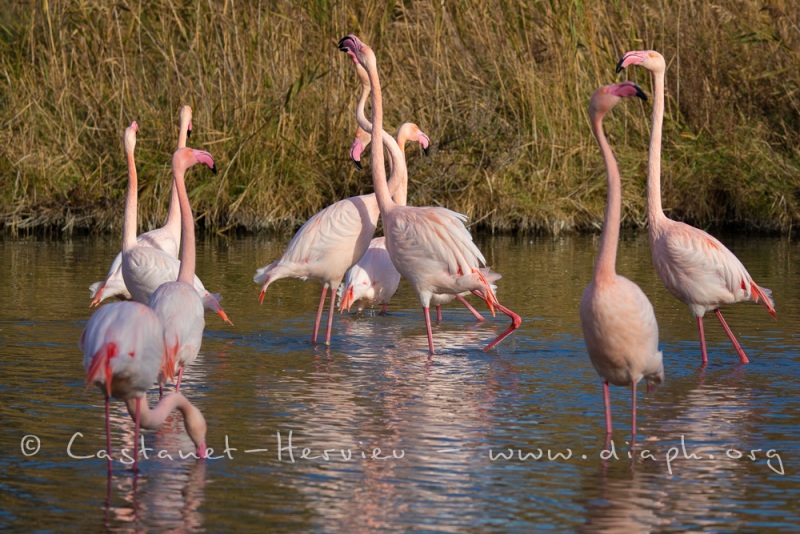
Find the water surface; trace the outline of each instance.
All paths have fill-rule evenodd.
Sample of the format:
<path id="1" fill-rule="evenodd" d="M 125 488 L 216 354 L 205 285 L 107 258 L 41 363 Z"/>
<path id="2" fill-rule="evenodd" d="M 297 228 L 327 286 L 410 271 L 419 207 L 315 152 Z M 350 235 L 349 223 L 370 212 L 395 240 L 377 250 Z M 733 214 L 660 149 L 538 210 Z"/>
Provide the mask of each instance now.
<path id="1" fill-rule="evenodd" d="M 525 319 L 519 331 L 490 353 L 480 350 L 508 324 L 503 315 L 479 323 L 457 303 L 444 308 L 444 321 L 433 329 L 438 354 L 429 358 L 422 314 L 408 284 L 402 283 L 387 315 L 336 315 L 331 348 L 309 344 L 320 285 L 284 279 L 270 286 L 263 305 L 258 304 L 259 287 L 251 281 L 256 268 L 277 259 L 288 239 L 252 237 L 200 241 L 197 272 L 208 288 L 220 292 L 234 328 L 210 314 L 200 358 L 186 371 L 182 391 L 203 411 L 209 426 L 208 443 L 217 458 L 204 461 L 179 458 L 194 449 L 177 414 L 159 430 L 144 432 L 148 455 L 137 476 L 119 460 L 109 481 L 104 460 L 93 457 L 105 446 L 102 394 L 95 388 L 86 389 L 77 339 L 91 314 L 87 285 L 104 277 L 119 240 L 87 238 L 53 242 L 41 240 L 1 241 L 0 316 L 0 528 L 51 530 L 68 524 L 80 529 L 174 529 L 224 531 L 243 529 L 339 531 L 387 530 L 488 531 L 529 530 L 689 530 L 788 529 L 800 524 L 798 479 L 800 386 L 798 244 L 781 239 L 722 236 L 760 285 L 773 289 L 779 317 L 775 322 L 759 304 L 738 304 L 724 313 L 752 362 L 743 366 L 714 316 L 705 319 L 710 365 L 701 369 L 696 324 L 688 309 L 664 290 L 653 269 L 645 236 L 623 236 L 617 270 L 637 282 L 652 300 L 659 323 L 667 382 L 653 395 L 638 389 L 638 457 L 630 460 L 630 390 L 612 387 L 613 445 L 616 454 L 606 460 L 601 384 L 585 353 L 578 316 L 579 297 L 590 279 L 596 248 L 596 237 L 478 239 L 490 265 L 504 275 L 499 282 L 498 298 Z M 133 425 L 121 402 L 112 402 L 112 447 L 118 461 L 121 449 L 132 447 Z"/>

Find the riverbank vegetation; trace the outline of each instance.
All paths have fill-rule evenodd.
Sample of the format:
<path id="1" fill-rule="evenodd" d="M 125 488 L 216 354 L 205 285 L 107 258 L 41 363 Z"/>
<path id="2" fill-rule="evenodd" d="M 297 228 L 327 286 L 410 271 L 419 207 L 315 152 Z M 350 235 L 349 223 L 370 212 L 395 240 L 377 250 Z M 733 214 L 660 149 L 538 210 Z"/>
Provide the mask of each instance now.
<path id="1" fill-rule="evenodd" d="M 432 154 L 425 159 L 415 145 L 409 146 L 410 203 L 441 205 L 467 214 L 483 230 L 557 232 L 598 228 L 605 205 L 604 167 L 588 125 L 587 102 L 596 87 L 630 78 L 651 94 L 652 80 L 644 68 L 613 72 L 620 55 L 627 50 L 654 48 L 668 61 L 663 173 L 664 208 L 671 217 L 702 226 L 731 225 L 752 230 L 789 232 L 800 220 L 800 15 L 791 2 L 746 0 L 613 2 L 498 0 L 309 2 L 43 1 L 6 3 L 0 17 L 0 221 L 6 232 L 59 231 L 120 232 L 126 179 L 121 133 L 134 118 L 140 125 L 136 153 L 140 184 L 140 230 L 163 225 L 170 190 L 170 156 L 176 145 L 179 107 L 188 103 L 195 111 L 190 145 L 213 153 L 220 171 L 215 177 L 197 171 L 188 176 L 190 195 L 200 225 L 210 231 L 290 230 L 333 201 L 372 190 L 368 163 L 360 172 L 349 162 L 348 151 L 355 132 L 354 109 L 359 87 L 351 61 L 335 47 L 339 38 L 353 32 L 376 50 L 384 89 L 385 123 L 395 128 L 403 121 L 414 121 L 432 138 Z M 631 228 L 645 225 L 645 177 L 651 103 L 627 103 L 605 121 L 624 178 L 623 224 Z"/>

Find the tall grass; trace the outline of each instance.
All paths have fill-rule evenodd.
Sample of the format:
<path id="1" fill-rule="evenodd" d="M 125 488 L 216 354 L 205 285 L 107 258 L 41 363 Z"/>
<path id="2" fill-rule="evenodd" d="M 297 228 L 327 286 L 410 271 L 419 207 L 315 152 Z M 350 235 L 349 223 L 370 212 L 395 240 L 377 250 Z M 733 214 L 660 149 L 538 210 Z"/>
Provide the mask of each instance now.
<path id="1" fill-rule="evenodd" d="M 169 159 L 175 146 L 179 107 L 188 103 L 194 110 L 192 145 L 214 153 L 220 172 L 215 178 L 196 171 L 189 176 L 189 193 L 201 225 L 213 231 L 291 229 L 332 201 L 372 190 L 369 172 L 357 172 L 346 157 L 355 127 L 353 111 L 359 87 L 350 61 L 335 46 L 341 36 L 354 32 L 377 51 L 384 92 L 387 125 L 413 120 L 432 138 L 434 151 L 428 159 L 409 149 L 410 203 L 443 205 L 468 214 L 479 227 L 500 231 L 556 231 L 592 228 L 602 219 L 605 198 L 604 169 L 587 123 L 586 104 L 594 88 L 629 76 L 649 91 L 652 79 L 642 68 L 615 75 L 614 65 L 625 50 L 655 48 L 668 60 L 663 177 L 664 206 L 670 216 L 699 225 L 734 224 L 753 229 L 789 231 L 800 219 L 800 17 L 790 2 L 757 0 L 608 2 L 501 0 L 310 2 L 121 1 L 40 2 L 6 2 L 0 13 L 0 219 L 12 233 L 34 229 L 120 231 L 126 176 L 120 134 L 133 118 L 140 123 L 136 154 L 140 179 L 140 219 L 143 230 L 164 224 L 170 182 Z M 651 105 L 627 103 L 605 122 L 625 180 L 623 222 L 630 227 L 645 223 L 645 174 Z"/>

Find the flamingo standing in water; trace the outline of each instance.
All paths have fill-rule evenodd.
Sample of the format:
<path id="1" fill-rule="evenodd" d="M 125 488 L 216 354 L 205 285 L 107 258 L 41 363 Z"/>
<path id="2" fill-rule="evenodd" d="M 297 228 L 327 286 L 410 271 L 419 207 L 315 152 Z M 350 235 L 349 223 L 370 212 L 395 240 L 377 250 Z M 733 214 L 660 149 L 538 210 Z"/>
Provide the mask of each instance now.
<path id="1" fill-rule="evenodd" d="M 194 221 L 184 181 L 185 171 L 192 166 L 201 162 L 211 168 L 215 166 L 212 156 L 207 152 L 184 147 L 177 150 L 172 158 L 173 187 L 178 193 L 181 215 L 182 244 L 179 270 L 177 280 L 163 283 L 151 295 L 148 306 L 155 310 L 163 324 L 166 355 L 163 371 L 165 378 L 173 379 L 177 365 L 178 371 L 176 391 L 180 391 L 180 385 L 185 366 L 194 361 L 200 349 L 205 325 L 203 303 L 192 284 L 195 270 L 195 242 Z"/>
<path id="2" fill-rule="evenodd" d="M 254 277 L 256 283 L 263 284 L 259 299 L 262 304 L 268 287 L 275 280 L 287 277 L 320 281 L 323 285 L 311 342 L 316 344 L 327 291 L 331 289 L 330 304 L 324 344 L 330 345 L 334 307 L 337 291 L 347 271 L 363 257 L 371 242 L 381 213 L 374 192 L 338 201 L 314 215 L 295 234 L 281 257 L 273 263 L 258 269 Z M 406 171 L 405 159 L 398 156 L 400 152 L 396 142 L 384 132 L 385 136 L 393 141 L 389 146 L 393 163 L 392 173 L 387 185 L 390 194 L 396 194 L 403 175 Z"/>
<path id="3" fill-rule="evenodd" d="M 367 250 L 361 259 L 347 271 L 343 284 L 340 289 L 340 311 L 348 310 L 356 302 L 363 301 L 359 311 L 366 305 L 382 304 L 381 314 L 385 314 L 388 304 L 398 287 L 401 275 L 393 265 L 386 249 L 384 236 L 372 239 Z M 426 154 L 429 146 L 429 137 L 414 123 L 404 123 L 399 129 L 397 135 L 397 144 L 400 154 L 390 154 L 393 160 L 401 157 L 405 159 L 405 145 L 410 139 L 420 143 Z M 360 160 L 361 154 L 371 140 L 371 135 L 359 125 L 350 153 L 357 167 L 361 169 Z M 404 206 L 407 193 L 407 175 L 400 177 L 401 181 L 393 199 Z M 358 107 L 363 115 L 364 98 L 361 98 Z M 365 93 L 369 94 L 368 77 Z M 366 74 L 359 64 L 358 69 Z"/>
<path id="4" fill-rule="evenodd" d="M 630 386 L 632 393 L 632 444 L 636 434 L 636 385 L 644 377 L 650 391 L 664 381 L 662 355 L 658 348 L 658 327 L 652 305 L 641 289 L 632 281 L 616 273 L 615 269 L 621 213 L 621 179 L 615 159 L 602 128 L 602 119 L 622 98 L 636 96 L 646 100 L 646 96 L 639 87 L 630 82 L 600 87 L 591 97 L 589 109 L 592 129 L 601 151 L 607 171 L 607 203 L 600 244 L 592 281 L 583 293 L 580 305 L 580 317 L 586 345 L 591 362 L 603 380 L 603 389 L 607 435 L 612 433 L 609 391 L 609 383 L 619 386 Z"/>
<path id="5" fill-rule="evenodd" d="M 111 463 L 109 399 L 113 396 L 125 401 L 129 412 L 135 421 L 134 454 L 134 470 L 137 469 L 139 427 L 156 428 L 161 425 L 168 414 L 176 408 L 183 412 L 187 432 L 194 442 L 199 456 L 205 457 L 205 444 L 206 424 L 201 412 L 179 393 L 167 396 L 151 411 L 146 401 L 142 407 L 141 400 L 157 378 L 165 352 L 163 327 L 159 318 L 153 310 L 138 302 L 117 302 L 104 306 L 94 313 L 81 335 L 79 346 L 84 353 L 84 365 L 87 384 L 97 384 L 105 393 L 107 451 L 110 471 Z M 125 130 L 124 139 L 127 154 L 133 154 L 138 126 L 135 121 Z M 126 203 L 126 222 L 129 217 L 127 211 L 137 206 Z"/>
<path id="6" fill-rule="evenodd" d="M 129 142 L 127 134 L 125 145 L 129 176 L 123 228 L 122 260 L 121 265 L 124 282 L 133 300 L 146 304 L 155 290 L 163 283 L 176 280 L 180 267 L 180 261 L 166 252 L 152 247 L 139 245 L 136 238 L 137 196 L 137 175 L 134 158 L 134 151 L 138 124 L 134 121 L 131 125 L 133 132 Z M 219 295 L 212 295 L 205 288 L 196 274 L 193 278 L 193 285 L 203 302 L 204 307 L 217 313 L 227 322 L 232 324 L 219 303 Z M 211 171 L 216 173 L 216 168 L 211 160 Z"/>
<path id="7" fill-rule="evenodd" d="M 720 306 L 745 301 L 760 302 L 772 316 L 776 317 L 771 290 L 759 287 L 736 256 L 717 239 L 705 232 L 684 223 L 668 219 L 662 210 L 661 191 L 661 146 L 664 109 L 666 64 L 662 54 L 652 50 L 626 52 L 617 64 L 617 72 L 630 65 L 640 65 L 653 73 L 655 81 L 651 136 L 649 151 L 647 186 L 647 213 L 652 259 L 660 278 L 670 293 L 688 306 L 697 320 L 701 345 L 702 365 L 707 365 L 708 361 L 703 325 L 703 317 L 707 311 L 714 311 L 740 357 L 740 363 L 749 363 L 748 358 L 720 312 Z"/>
<path id="8" fill-rule="evenodd" d="M 439 293 L 459 293 L 472 290 L 484 298 L 493 314 L 495 307 L 512 317 L 512 325 L 486 347 L 490 349 L 519 326 L 521 318 L 499 304 L 481 267 L 486 261 L 463 223 L 467 217 L 442 207 L 419 207 L 399 206 L 393 201 L 386 183 L 383 150 L 383 142 L 390 143 L 390 136 L 383 131 L 381 91 L 374 52 L 354 35 L 348 35 L 339 41 L 339 49 L 354 57 L 367 71 L 372 92 L 372 129 L 382 134 L 373 136 L 371 156 L 373 182 L 383 224 L 387 249 L 396 268 L 414 287 L 423 308 L 427 332 L 429 352 L 434 355 L 429 309 L 432 296 Z M 394 166 L 404 165 L 402 158 Z"/>
<path id="9" fill-rule="evenodd" d="M 391 263 L 383 238 L 375 238 L 362 259 L 347 274 L 340 304 L 340 310 L 349 309 L 353 303 L 361 298 L 382 304 L 381 313 L 385 313 L 389 301 L 398 287 L 400 275 Z M 370 81 L 366 70 L 353 58 L 362 89 L 356 108 L 356 119 L 358 126 L 350 154 L 358 169 L 363 169 L 360 162 L 361 154 L 371 141 L 372 125 L 365 115 L 365 105 L 370 93 Z M 402 156 L 405 165 L 405 145 L 408 140 L 415 140 L 420 143 L 425 154 L 428 155 L 429 139 L 414 123 L 405 123 L 398 129 L 396 146 L 400 151 L 399 155 L 395 155 L 395 142 L 386 141 L 390 154 L 390 168 L 394 171 L 393 161 Z M 458 299 L 479 321 L 485 320 L 464 298 L 469 292 L 455 295 L 447 294 L 435 294 L 430 301 L 437 311 L 437 323 L 442 321 L 441 306 Z M 400 184 L 393 198 L 394 202 L 401 206 L 407 205 L 408 178 L 407 167 L 403 166 L 400 170 L 405 171 L 402 175 Z M 500 274 L 492 272 L 490 283 L 500 278 Z M 493 291 L 497 287 L 492 285 Z"/>
<path id="10" fill-rule="evenodd" d="M 173 182 L 168 210 L 167 222 L 164 226 L 139 235 L 137 239 L 137 246 L 147 246 L 162 250 L 177 259 L 180 246 L 181 232 L 181 216 L 177 193 Z M 125 286 L 121 268 L 122 258 L 122 252 L 119 252 L 113 260 L 105 281 L 93 283 L 90 287 L 91 295 L 93 299 L 90 306 L 97 306 L 105 299 L 116 296 L 125 299 L 131 299 L 131 295 Z M 180 121 L 178 143 L 178 148 L 185 147 L 192 130 L 192 111 L 190 106 L 184 105 L 180 111 Z"/>

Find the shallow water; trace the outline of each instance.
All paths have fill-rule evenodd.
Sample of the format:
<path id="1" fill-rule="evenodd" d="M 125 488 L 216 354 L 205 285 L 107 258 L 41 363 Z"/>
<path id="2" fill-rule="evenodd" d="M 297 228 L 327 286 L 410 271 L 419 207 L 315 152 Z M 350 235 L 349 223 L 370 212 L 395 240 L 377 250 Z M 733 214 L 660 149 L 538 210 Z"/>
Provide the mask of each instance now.
<path id="1" fill-rule="evenodd" d="M 387 316 L 336 315 L 331 348 L 311 346 L 310 339 L 320 285 L 290 280 L 275 282 L 260 307 L 254 270 L 278 257 L 288 240 L 252 237 L 200 241 L 197 272 L 209 289 L 220 292 L 234 328 L 209 314 L 201 356 L 184 376 L 183 392 L 203 411 L 209 425 L 208 442 L 217 460 L 179 459 L 194 449 L 177 414 L 158 430 L 143 432 L 149 455 L 137 477 L 119 460 L 109 481 L 104 460 L 92 457 L 105 447 L 103 400 L 96 388 L 86 389 L 77 340 L 90 315 L 87 285 L 103 277 L 119 242 L 113 239 L 1 241 L 0 316 L 0 529 L 48 530 L 71 524 L 80 530 L 175 529 L 223 531 L 247 529 L 338 531 L 388 530 L 495 531 L 544 529 L 648 531 L 788 529 L 800 523 L 797 465 L 800 460 L 800 353 L 798 349 L 800 244 L 783 239 L 721 236 L 762 286 L 773 289 L 779 318 L 776 322 L 757 304 L 738 304 L 724 313 L 752 362 L 743 366 L 714 316 L 706 318 L 710 365 L 701 369 L 696 325 L 688 309 L 667 293 L 654 273 L 645 236 L 625 236 L 617 270 L 637 282 L 653 301 L 659 323 L 667 382 L 653 395 L 639 388 L 637 445 L 641 456 L 630 460 L 630 390 L 612 387 L 613 446 L 616 456 L 600 459 L 605 443 L 601 384 L 585 353 L 578 317 L 578 301 L 591 276 L 596 237 L 479 239 L 489 264 L 504 275 L 497 296 L 525 319 L 519 331 L 490 353 L 480 350 L 508 325 L 504 315 L 478 324 L 464 307 L 450 305 L 433 333 L 438 354 L 429 359 L 421 311 L 408 285 L 403 282 Z M 121 402 L 112 402 L 112 447 L 117 461 L 133 440 L 133 425 Z"/>

